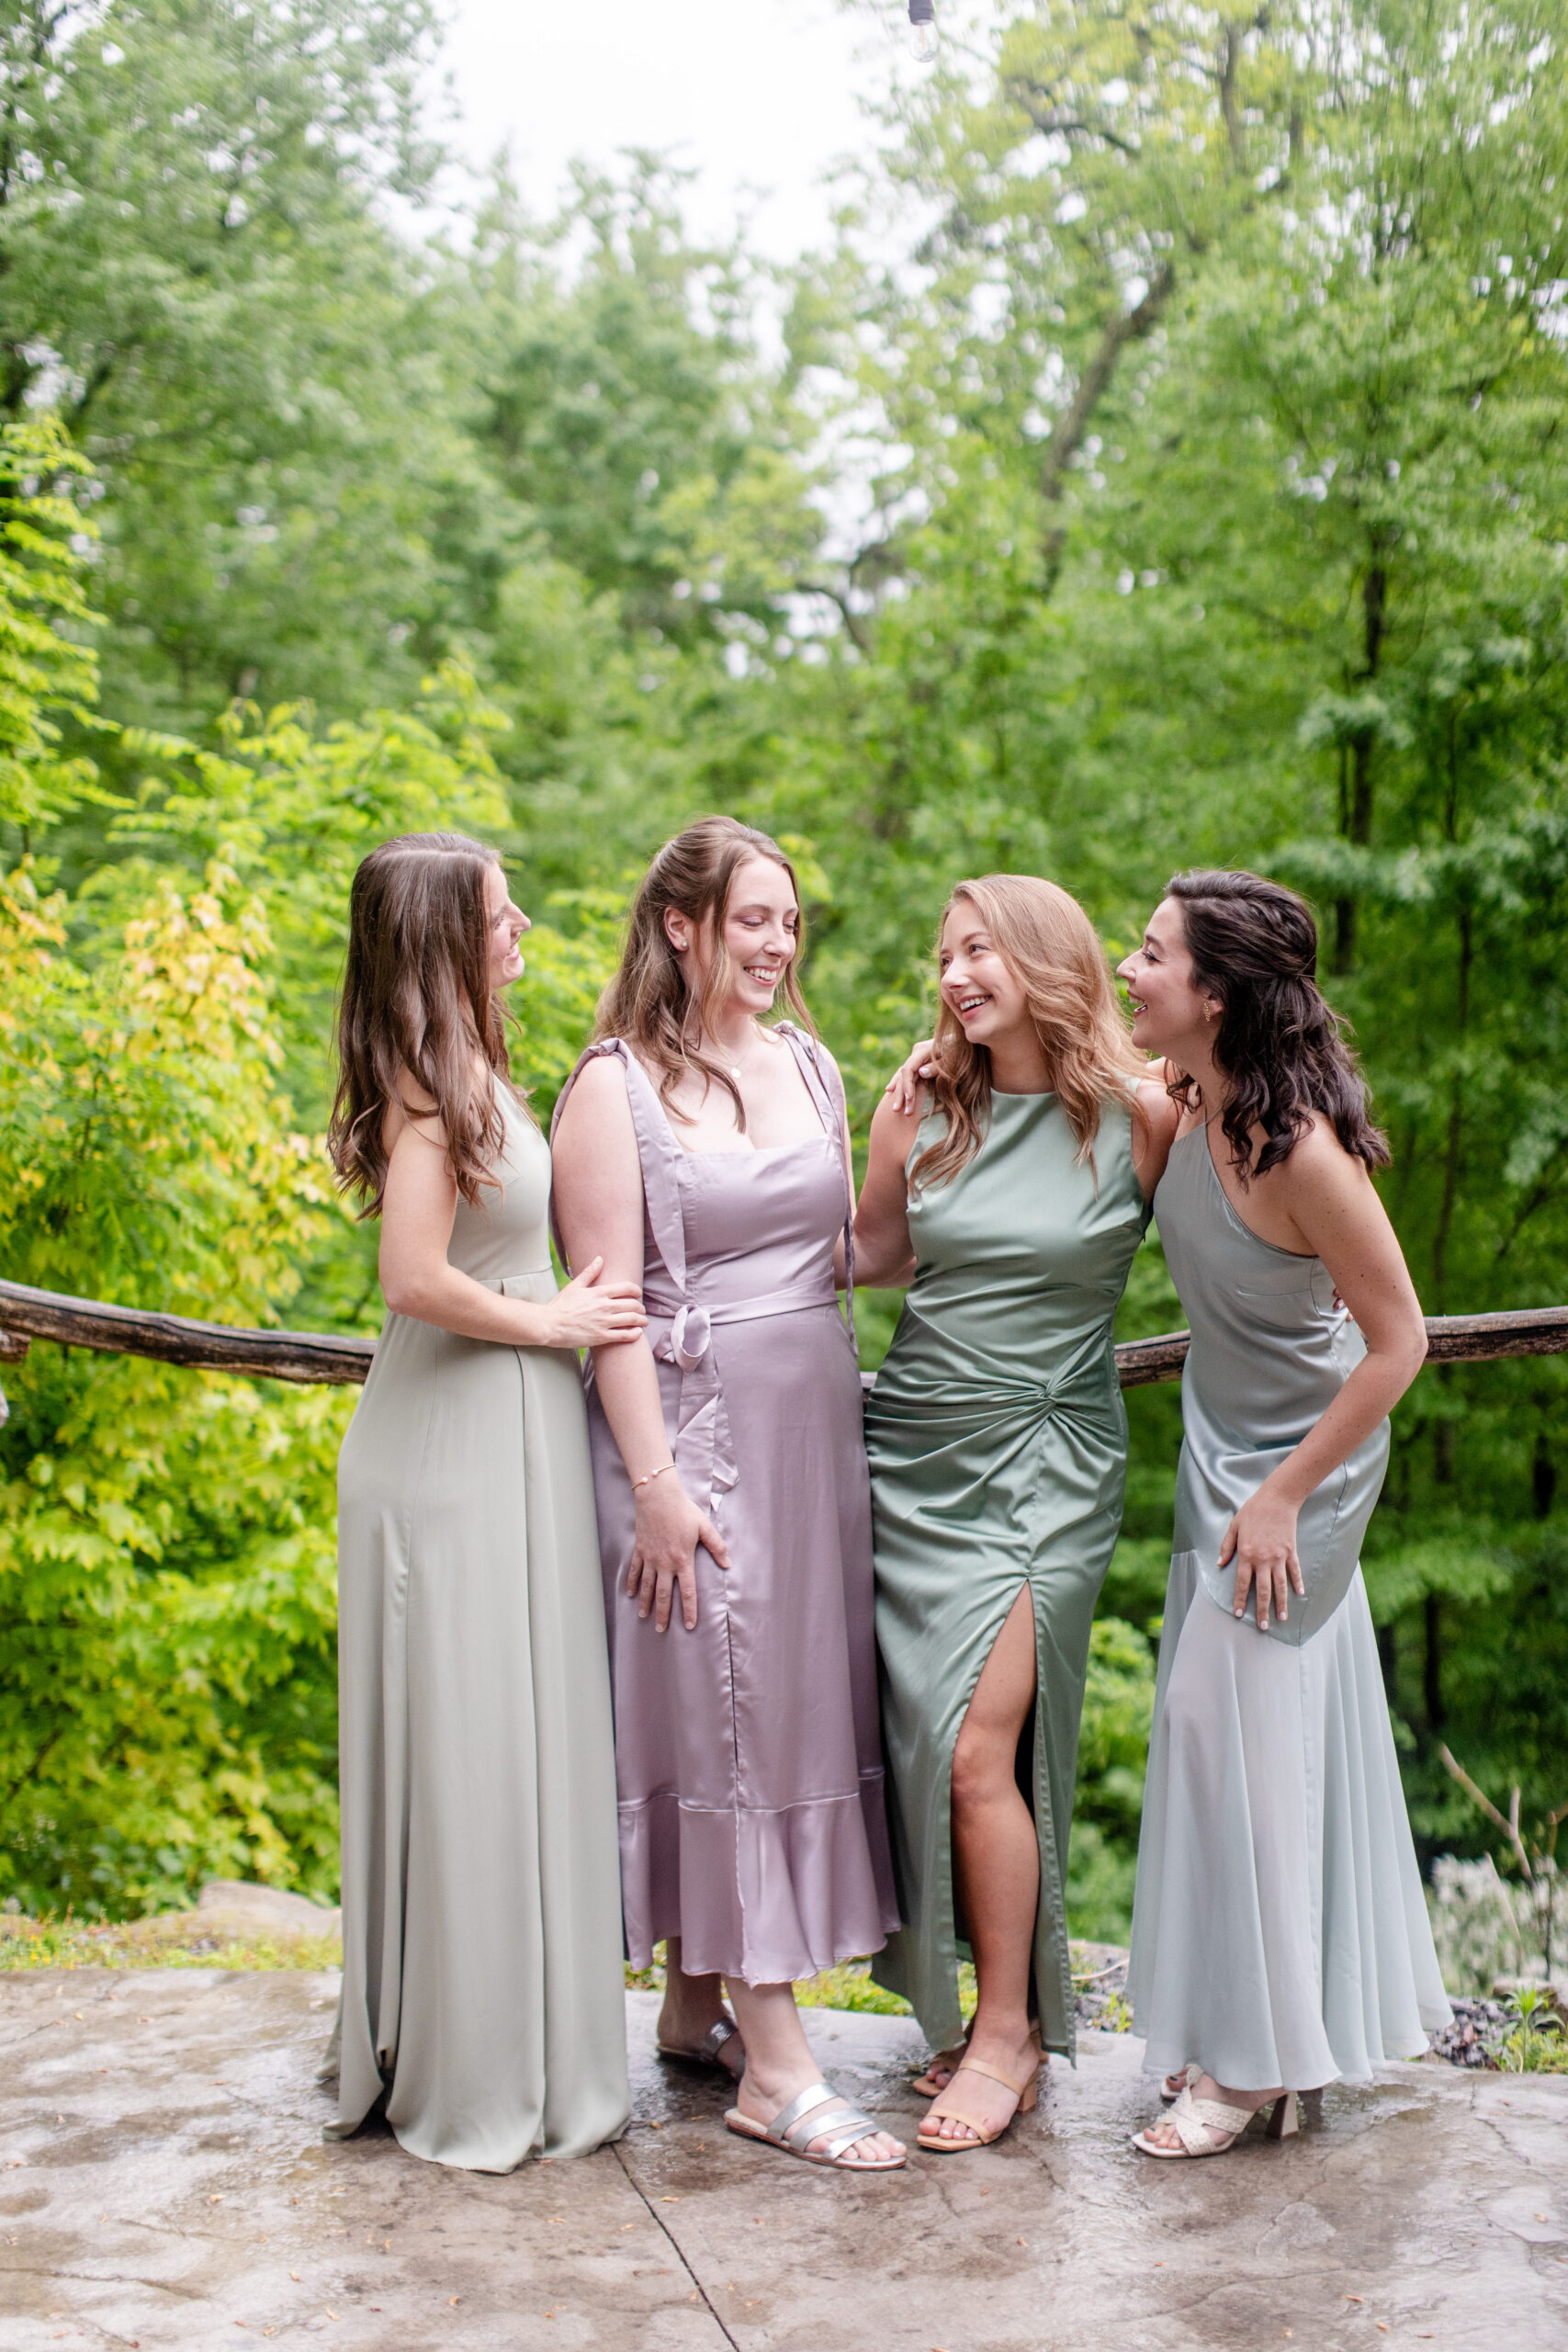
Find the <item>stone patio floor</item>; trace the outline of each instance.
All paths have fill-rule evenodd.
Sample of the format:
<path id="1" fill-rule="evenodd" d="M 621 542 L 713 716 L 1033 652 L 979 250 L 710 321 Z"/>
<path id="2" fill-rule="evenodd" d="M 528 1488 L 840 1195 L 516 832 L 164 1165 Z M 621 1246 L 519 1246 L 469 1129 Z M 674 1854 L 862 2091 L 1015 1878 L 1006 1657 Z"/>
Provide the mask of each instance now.
<path id="1" fill-rule="evenodd" d="M 1327 2091 L 1293 2143 L 1250 2142 L 1216 2163 L 1155 2165 L 1126 2144 L 1155 2105 L 1132 2038 L 1089 2034 L 1076 2072 L 1055 2061 L 1039 2109 L 994 2150 L 946 2160 L 913 2152 L 906 2173 L 856 2182 L 804 2166 L 725 2133 L 723 2085 L 653 2056 L 654 1995 L 628 1995 L 637 2120 L 623 2143 L 585 2161 L 483 2177 L 422 2164 L 378 2128 L 344 2145 L 321 2142 L 330 2100 L 314 2078 L 335 1997 L 335 1977 L 307 1973 L 80 1970 L 0 1975 L 0 2346 L 7 2352 L 74 2345 L 219 2348 L 319 2336 L 344 2352 L 1176 2352 L 1293 2345 L 1302 2352 L 1377 2352 L 1382 2346 L 1431 2344 L 1437 2352 L 1543 2352 L 1568 2345 L 1568 2079 L 1465 2074 L 1437 2063 L 1390 2068 L 1371 2088 Z M 818 2010 L 807 2021 L 824 2069 L 912 2142 L 921 2105 L 906 2087 L 918 2034 L 905 2020 Z"/>

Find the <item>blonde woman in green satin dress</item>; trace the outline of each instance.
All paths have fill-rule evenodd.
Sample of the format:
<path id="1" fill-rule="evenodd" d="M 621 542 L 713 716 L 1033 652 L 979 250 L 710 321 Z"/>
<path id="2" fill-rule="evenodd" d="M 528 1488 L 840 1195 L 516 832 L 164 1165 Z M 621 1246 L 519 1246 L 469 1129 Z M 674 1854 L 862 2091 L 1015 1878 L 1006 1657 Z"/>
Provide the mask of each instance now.
<path id="1" fill-rule="evenodd" d="M 1174 1106 L 1131 1044 L 1093 925 L 1068 893 L 1035 876 L 995 876 L 957 885 L 939 935 L 941 1001 L 929 1099 L 897 1081 L 876 1113 L 855 1232 L 860 1277 L 876 1285 L 914 1279 L 897 1330 L 868 1404 L 883 1702 L 895 1859 L 906 1926 L 873 1964 L 878 1981 L 908 1998 L 940 2056 L 927 2080 L 937 2095 L 919 2144 L 942 2154 L 986 2146 L 1035 2102 L 1043 2049 L 1072 2053 L 1073 2011 L 1063 1894 L 1076 1758 L 1092 1614 L 1121 1524 L 1127 1435 L 1111 1328 L 1176 1124 Z M 956 1976 L 961 1939 L 976 1964 L 979 2004 L 964 2046 Z M 1025 1736 L 1032 1756 L 1026 1795 L 1016 1767 Z"/>

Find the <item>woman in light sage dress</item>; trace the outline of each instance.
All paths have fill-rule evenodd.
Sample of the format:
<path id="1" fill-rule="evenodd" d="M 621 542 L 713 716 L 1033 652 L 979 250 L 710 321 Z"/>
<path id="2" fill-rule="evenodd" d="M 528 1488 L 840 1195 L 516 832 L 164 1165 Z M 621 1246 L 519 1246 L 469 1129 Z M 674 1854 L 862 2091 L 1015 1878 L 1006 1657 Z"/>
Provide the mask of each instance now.
<path id="1" fill-rule="evenodd" d="M 791 1981 L 878 1948 L 896 1921 L 877 1724 L 869 1501 L 855 1348 L 835 1300 L 835 1261 L 845 1280 L 852 1190 L 842 1089 L 831 1059 L 801 1026 L 761 1026 L 781 988 L 806 1021 L 793 970 L 800 942 L 798 897 L 791 866 L 769 839 L 728 819 L 709 819 L 664 846 L 637 892 L 624 962 L 600 1009 L 599 1034 L 561 1099 L 556 1129 L 557 1210 L 569 1263 L 602 1254 L 610 1275 L 640 1283 L 649 1319 L 646 1344 L 595 1352 L 590 1416 L 612 1661 L 627 1951 L 637 1967 L 669 1946 L 660 2047 L 740 2075 L 728 2128 L 816 2163 L 860 2171 L 897 2168 L 904 2149 L 821 2082 L 795 2011 Z"/>
<path id="2" fill-rule="evenodd" d="M 901 1092 L 878 1107 L 856 1229 L 865 1281 L 915 1280 L 868 1405 L 884 1714 L 897 1870 L 906 1925 L 874 1965 L 878 1981 L 908 1998 L 933 2045 L 956 2042 L 961 2028 L 956 1962 L 965 1942 L 976 1962 L 978 2004 L 966 2046 L 942 2051 L 917 2088 L 938 2094 L 919 2144 L 942 2154 L 983 2147 L 1034 2103 L 1043 2047 L 1070 2054 L 1075 2038 L 1064 1897 L 1077 1741 L 1093 1612 L 1121 1524 L 1127 1441 L 1111 1329 L 1176 1116 L 1129 1042 L 1103 952 L 1084 910 L 1055 884 L 998 875 L 957 885 L 940 935 L 941 1001 L 930 1111 L 903 1108 Z"/>
<path id="3" fill-rule="evenodd" d="M 381 2108 L 402 2146 L 423 2158 L 482 2171 L 509 2172 L 531 2155 L 576 2156 L 620 2135 L 628 2118 L 611 1715 L 586 1426 L 575 1349 L 632 1341 L 645 1322 L 634 1288 L 598 1281 L 596 1266 L 558 1293 L 548 1247 L 549 1150 L 510 1084 L 498 991 L 523 969 L 517 942 L 525 926 L 493 854 L 458 836 L 438 833 L 385 842 L 356 871 L 340 1032 L 341 1082 L 331 1136 L 339 1176 L 381 1218 L 380 1272 L 389 1314 L 339 1461 L 339 1625 L 344 1976 L 337 2030 L 338 2138 Z"/>
<path id="4" fill-rule="evenodd" d="M 1134 1898 L 1130 1988 L 1148 2071 L 1164 2075 L 1170 2118 L 1134 2140 L 1149 2155 L 1178 2158 L 1223 2154 L 1265 2105 L 1277 2135 L 1294 2131 L 1296 2091 L 1368 2076 L 1387 2056 L 1416 2057 L 1449 2018 L 1405 1811 L 1359 1552 L 1388 1460 L 1388 1414 L 1425 1358 L 1426 1330 L 1400 1250 L 1369 1177 L 1388 1151 L 1368 1119 L 1360 1078 L 1315 983 L 1316 929 L 1295 895 L 1247 874 L 1179 875 L 1122 971 L 1134 1001 L 1134 1041 L 1166 1057 L 1184 1114 L 1154 1207 L 1192 1336 L 1183 1378 L 1184 1434 Z"/>

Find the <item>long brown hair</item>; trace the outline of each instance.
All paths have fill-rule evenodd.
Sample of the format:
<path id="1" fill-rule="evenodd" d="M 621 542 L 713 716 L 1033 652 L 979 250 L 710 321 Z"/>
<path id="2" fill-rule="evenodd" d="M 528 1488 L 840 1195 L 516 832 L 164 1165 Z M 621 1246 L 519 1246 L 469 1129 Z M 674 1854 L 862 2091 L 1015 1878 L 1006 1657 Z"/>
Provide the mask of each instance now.
<path id="1" fill-rule="evenodd" d="M 1129 1083 L 1146 1074 L 1148 1065 L 1133 1046 L 1113 989 L 1107 956 L 1088 916 L 1071 894 L 1043 877 L 1000 874 L 956 883 L 939 927 L 938 941 L 954 905 L 972 903 L 999 956 L 1024 990 L 1027 1007 L 1061 1103 L 1078 1144 L 1077 1159 L 1093 1165 L 1093 1146 L 1106 1104 L 1137 1110 Z M 945 1135 L 921 1155 L 910 1173 L 914 1185 L 939 1185 L 953 1180 L 978 1149 L 988 1124 L 991 1095 L 990 1055 L 967 1042 L 958 1018 L 942 999 L 934 1036 L 933 1107 L 946 1117 Z"/>
<path id="2" fill-rule="evenodd" d="M 463 1200 L 477 1207 L 505 1137 L 497 1084 L 512 1092 L 502 1010 L 490 984 L 490 929 L 485 902 L 486 878 L 500 862 L 494 851 L 458 833 L 442 832 L 395 837 L 370 852 L 355 873 L 351 891 L 349 940 L 337 1029 L 339 1079 L 328 1136 L 329 1151 L 341 1185 L 360 1196 L 362 1217 L 381 1213 L 388 1170 L 383 1122 L 404 1069 L 433 1102 L 446 1136 L 448 1164 Z M 476 1052 L 488 1067 L 482 1075 L 475 1069 Z"/>
<path id="3" fill-rule="evenodd" d="M 1329 1121 L 1343 1148 L 1371 1170 L 1390 1164 L 1386 1136 L 1371 1124 L 1359 1066 L 1316 981 L 1317 932 L 1311 910 L 1295 892 L 1244 870 L 1193 870 L 1172 876 L 1165 894 L 1179 904 L 1195 985 L 1220 1000 L 1223 1009 L 1213 1057 L 1232 1082 L 1221 1125 L 1243 1182 L 1286 1159 L 1317 1112 Z M 1191 1080 L 1179 1074 L 1168 1089 L 1183 1108 L 1191 1106 Z M 1265 1133 L 1255 1164 L 1252 1129 L 1258 1125 Z"/>
<path id="4" fill-rule="evenodd" d="M 740 1129 L 745 1127 L 744 1105 L 730 1074 L 701 1048 L 704 1023 L 709 1008 L 722 1002 L 730 986 L 730 967 L 722 931 L 733 883 L 740 867 L 753 858 L 767 859 L 788 875 L 797 905 L 795 950 L 784 968 L 782 988 L 789 1006 L 809 1035 L 817 1034 L 799 988 L 796 968 L 804 938 L 804 918 L 795 868 L 770 836 L 725 816 L 704 818 L 666 843 L 653 859 L 635 898 L 621 966 L 599 1000 L 594 1037 L 619 1036 L 659 1075 L 660 1092 L 666 1104 L 683 1077 L 694 1069 L 730 1093 Z M 692 993 L 664 923 L 666 910 L 682 913 L 697 929 L 711 922 L 714 953 L 699 993 Z"/>

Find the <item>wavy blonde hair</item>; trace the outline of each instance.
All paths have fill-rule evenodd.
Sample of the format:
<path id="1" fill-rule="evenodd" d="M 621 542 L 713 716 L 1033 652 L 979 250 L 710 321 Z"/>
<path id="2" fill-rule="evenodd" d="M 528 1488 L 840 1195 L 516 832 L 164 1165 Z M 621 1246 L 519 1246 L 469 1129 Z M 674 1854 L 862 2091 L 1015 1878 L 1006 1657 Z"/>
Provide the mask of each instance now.
<path id="1" fill-rule="evenodd" d="M 1059 1100 L 1077 1141 L 1077 1160 L 1094 1166 L 1093 1147 L 1106 1105 L 1120 1105 L 1141 1116 L 1131 1087 L 1149 1068 L 1133 1045 L 1113 987 L 1107 957 L 1089 916 L 1072 896 L 1055 883 L 1036 876 L 998 874 L 956 883 L 939 926 L 938 941 L 955 905 L 973 905 L 996 950 L 1025 992 L 1027 1006 Z M 942 1000 L 934 1036 L 933 1108 L 945 1116 L 945 1135 L 923 1153 L 910 1172 L 913 1186 L 942 1185 L 955 1177 L 978 1149 L 988 1125 L 991 1094 L 990 1053 L 967 1042 L 958 1018 Z"/>

